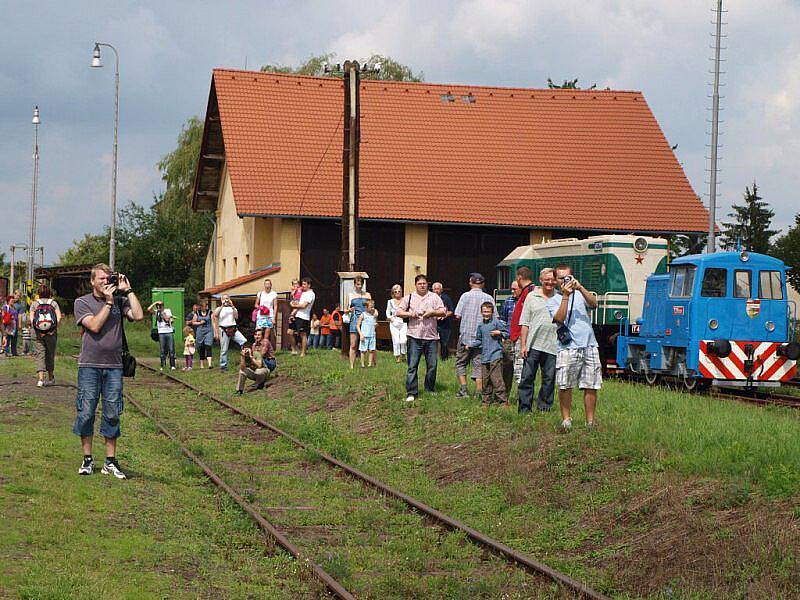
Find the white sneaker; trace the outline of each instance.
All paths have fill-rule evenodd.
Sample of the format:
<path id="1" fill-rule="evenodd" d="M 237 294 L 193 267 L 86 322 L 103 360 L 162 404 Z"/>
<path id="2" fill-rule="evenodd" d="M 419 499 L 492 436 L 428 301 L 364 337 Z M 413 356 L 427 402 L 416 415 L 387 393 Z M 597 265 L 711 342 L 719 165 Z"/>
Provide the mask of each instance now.
<path id="1" fill-rule="evenodd" d="M 406 403 L 407 402 L 411 402 L 415 401 L 415 397 L 412 395 L 410 395 L 405 398 Z"/>
<path id="2" fill-rule="evenodd" d="M 36 384 L 37 387 L 44 387 L 44 381 L 42 380 L 38 380 Z"/>
<path id="3" fill-rule="evenodd" d="M 572 426 L 572 422 L 571 419 L 564 419 L 561 424 L 562 431 L 566 433 L 570 431 Z"/>
<path id="4" fill-rule="evenodd" d="M 175 365 L 174 367 L 173 365 L 171 368 L 172 371 L 175 371 L 176 369 Z"/>
<path id="5" fill-rule="evenodd" d="M 126 475 L 120 470 L 116 464 L 104 462 L 101 472 L 103 474 L 110 474 L 119 479 L 126 479 Z"/>
<path id="6" fill-rule="evenodd" d="M 93 460 L 90 458 L 84 458 L 81 465 L 79 468 L 78 473 L 81 475 L 88 475 L 92 474 L 93 470 Z"/>

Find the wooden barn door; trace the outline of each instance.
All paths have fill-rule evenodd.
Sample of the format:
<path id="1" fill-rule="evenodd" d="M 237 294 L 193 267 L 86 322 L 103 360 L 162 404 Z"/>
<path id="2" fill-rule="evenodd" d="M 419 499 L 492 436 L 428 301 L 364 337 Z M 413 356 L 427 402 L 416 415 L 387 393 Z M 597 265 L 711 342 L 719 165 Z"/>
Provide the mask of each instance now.
<path id="1" fill-rule="evenodd" d="M 428 274 L 431 282 L 441 281 L 455 303 L 459 296 L 468 289 L 468 275 L 472 272 L 480 272 L 486 279 L 485 291 L 491 295 L 497 285 L 496 265 L 515 248 L 529 243 L 529 234 L 527 230 L 492 227 L 431 225 L 429 229 L 428 242 Z"/>

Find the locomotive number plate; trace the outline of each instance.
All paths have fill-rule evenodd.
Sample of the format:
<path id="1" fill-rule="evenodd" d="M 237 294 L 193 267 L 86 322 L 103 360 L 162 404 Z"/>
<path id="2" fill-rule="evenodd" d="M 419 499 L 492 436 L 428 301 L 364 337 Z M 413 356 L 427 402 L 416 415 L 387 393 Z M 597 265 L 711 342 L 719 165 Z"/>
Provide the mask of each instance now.
<path id="1" fill-rule="evenodd" d="M 673 315 L 683 315 L 684 313 L 684 306 L 679 306 L 675 305 L 671 308 L 673 308 Z"/>

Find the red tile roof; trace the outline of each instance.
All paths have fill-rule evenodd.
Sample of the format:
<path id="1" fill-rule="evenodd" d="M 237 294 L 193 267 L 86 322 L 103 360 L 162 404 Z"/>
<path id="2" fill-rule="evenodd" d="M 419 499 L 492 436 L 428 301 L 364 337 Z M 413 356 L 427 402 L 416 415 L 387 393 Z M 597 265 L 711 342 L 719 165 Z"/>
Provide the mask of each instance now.
<path id="1" fill-rule="evenodd" d="M 221 293 L 235 287 L 254 280 L 280 271 L 280 266 L 270 266 L 260 270 L 254 271 L 248 274 L 226 281 L 214 286 L 201 290 L 198 294 L 210 296 Z"/>
<path id="2" fill-rule="evenodd" d="M 362 134 L 360 184 L 360 214 L 362 218 L 557 228 L 629 231 L 706 231 L 708 214 L 689 183 L 642 94 L 636 91 L 548 90 L 373 81 L 361 81 Z M 341 214 L 342 167 L 342 80 L 218 69 L 213 73 L 226 155 L 237 212 L 241 215 L 278 215 L 335 217 Z"/>

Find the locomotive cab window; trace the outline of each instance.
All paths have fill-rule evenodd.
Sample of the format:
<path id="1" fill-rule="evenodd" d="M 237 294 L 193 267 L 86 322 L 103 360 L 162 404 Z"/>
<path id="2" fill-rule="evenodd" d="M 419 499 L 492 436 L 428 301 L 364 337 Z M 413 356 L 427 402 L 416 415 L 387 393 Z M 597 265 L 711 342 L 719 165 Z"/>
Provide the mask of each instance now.
<path id="1" fill-rule="evenodd" d="M 752 288 L 752 272 L 748 270 L 735 270 L 734 285 L 734 297 L 739 298 L 751 298 Z"/>
<path id="2" fill-rule="evenodd" d="M 727 290 L 727 269 L 717 268 L 707 268 L 704 273 L 701 291 L 701 296 L 706 297 L 725 297 Z"/>
<path id="3" fill-rule="evenodd" d="M 783 295 L 781 281 L 781 275 L 779 271 L 761 271 L 759 274 L 759 298 L 768 299 L 783 300 Z"/>
<path id="4" fill-rule="evenodd" d="M 498 270 L 498 288 L 503 290 L 510 289 L 511 285 L 511 274 L 510 267 L 499 267 Z"/>
<path id="5" fill-rule="evenodd" d="M 671 269 L 672 274 L 671 278 L 670 293 L 670 297 L 691 297 L 693 289 L 696 267 L 693 265 L 679 265 Z"/>

